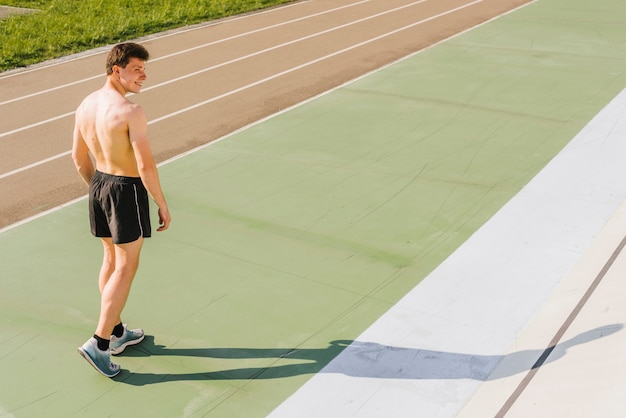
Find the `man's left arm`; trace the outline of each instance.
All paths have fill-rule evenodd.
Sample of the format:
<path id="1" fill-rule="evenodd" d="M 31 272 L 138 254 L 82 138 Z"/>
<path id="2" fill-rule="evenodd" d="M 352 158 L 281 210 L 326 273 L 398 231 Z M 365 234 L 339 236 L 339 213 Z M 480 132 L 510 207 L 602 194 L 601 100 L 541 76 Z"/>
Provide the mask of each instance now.
<path id="1" fill-rule="evenodd" d="M 128 118 L 129 134 L 129 139 L 133 149 L 137 166 L 141 179 L 151 198 L 154 200 L 158 207 L 159 222 L 160 226 L 156 231 L 162 231 L 167 230 L 171 221 L 171 215 L 161 187 L 158 171 L 147 137 L 147 120 L 145 114 L 140 106 L 136 106 L 129 114 Z"/>

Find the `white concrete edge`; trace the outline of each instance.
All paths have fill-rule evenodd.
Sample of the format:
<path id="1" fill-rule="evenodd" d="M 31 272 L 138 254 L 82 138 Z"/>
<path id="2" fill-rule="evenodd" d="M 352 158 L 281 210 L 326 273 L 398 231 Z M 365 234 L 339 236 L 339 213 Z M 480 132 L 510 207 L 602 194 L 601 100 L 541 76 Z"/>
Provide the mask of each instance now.
<path id="1" fill-rule="evenodd" d="M 519 334 L 554 292 L 621 204 L 626 196 L 626 165 L 622 163 L 626 148 L 626 94 L 625 89 L 603 109 L 536 177 L 451 256 L 369 328 L 348 348 L 273 412 L 271 417 L 376 416 L 382 412 L 394 417 L 413 416 L 417 410 L 420 416 L 455 416 L 483 381 L 487 381 Z M 533 363 L 546 346 L 512 354 Z M 524 374 L 527 368 L 508 370 L 509 375 Z"/>
<path id="2" fill-rule="evenodd" d="M 511 370 L 530 370 L 536 361 L 538 351 L 547 348 L 563 327 L 567 326 L 566 331 L 558 342 L 557 347 L 546 360 L 543 367 L 571 368 L 572 364 L 567 355 L 563 359 L 563 352 L 577 344 L 584 344 L 594 338 L 605 337 L 621 330 L 625 319 L 622 312 L 612 309 L 613 314 L 596 319 L 597 324 L 587 328 L 582 327 L 582 334 L 577 334 L 581 327 L 569 327 L 568 320 L 571 314 L 574 318 L 573 325 L 586 313 L 584 308 L 578 313 L 576 309 L 626 235 L 626 199 L 594 239 L 588 249 L 579 259 L 574 267 L 559 284 L 551 296 L 523 330 L 515 337 L 504 358 L 493 371 L 487 381 L 483 383 L 463 407 L 457 418 L 490 417 L 496 416 L 508 401 L 514 409 L 520 402 L 516 399 L 509 398 L 523 383 L 526 373 L 512 373 Z M 577 393 L 584 399 L 570 400 L 571 405 L 584 401 L 585 395 L 589 396 L 593 393 Z M 592 387 L 597 386 L 600 392 L 606 385 L 596 386 L 592 379 L 586 389 L 593 391 Z M 528 357 L 516 356 L 515 353 L 529 353 Z M 529 382 L 529 387 L 537 383 L 534 379 Z M 525 411 L 524 416 L 533 415 L 531 411 Z M 603 286 L 607 280 L 601 280 L 599 286 Z M 614 287 L 613 291 L 620 291 L 622 287 Z M 558 387 L 566 382 L 553 383 Z M 566 402 L 563 398 L 555 402 Z M 614 319 L 607 322 L 607 316 Z M 566 392 L 568 397 L 575 394 Z M 593 362 L 592 355 L 588 359 Z"/>

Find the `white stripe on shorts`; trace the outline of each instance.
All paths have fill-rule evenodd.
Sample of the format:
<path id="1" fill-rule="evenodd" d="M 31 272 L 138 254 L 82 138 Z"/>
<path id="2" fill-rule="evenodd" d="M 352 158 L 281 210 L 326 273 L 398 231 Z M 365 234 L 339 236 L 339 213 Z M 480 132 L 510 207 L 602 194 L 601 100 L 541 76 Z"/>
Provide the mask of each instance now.
<path id="1" fill-rule="evenodd" d="M 144 235 L 144 231 L 143 230 L 141 217 L 139 204 L 138 201 L 138 196 L 136 186 L 137 185 L 133 184 L 133 188 L 134 190 L 136 207 L 139 225 L 140 229 L 141 237 L 145 236 Z"/>

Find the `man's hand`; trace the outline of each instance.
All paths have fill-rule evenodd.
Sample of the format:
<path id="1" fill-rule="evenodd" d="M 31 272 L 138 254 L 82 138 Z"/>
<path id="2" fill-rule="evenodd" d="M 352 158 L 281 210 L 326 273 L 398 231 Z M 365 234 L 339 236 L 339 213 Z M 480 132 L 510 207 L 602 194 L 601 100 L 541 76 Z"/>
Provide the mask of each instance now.
<path id="1" fill-rule="evenodd" d="M 167 230 L 169 226 L 171 221 L 171 217 L 169 211 L 167 207 L 163 207 L 165 208 L 159 208 L 158 210 L 159 222 L 160 227 L 156 230 L 160 232 Z"/>

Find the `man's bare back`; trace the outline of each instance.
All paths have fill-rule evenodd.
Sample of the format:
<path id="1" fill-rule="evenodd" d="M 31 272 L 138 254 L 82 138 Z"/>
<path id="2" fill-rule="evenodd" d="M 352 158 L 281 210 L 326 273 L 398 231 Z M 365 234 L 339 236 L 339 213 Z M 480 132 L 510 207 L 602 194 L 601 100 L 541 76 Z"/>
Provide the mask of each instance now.
<path id="1" fill-rule="evenodd" d="M 145 62 L 137 58 L 131 58 L 125 68 L 115 67 L 114 71 L 107 77 L 107 81 L 101 89 L 88 96 L 77 109 L 75 135 L 84 142 L 95 161 L 97 170 L 109 174 L 136 177 L 140 176 L 138 165 L 142 156 L 137 154 L 136 144 L 141 145 L 144 151 L 149 151 L 148 147 L 142 145 L 147 142 L 147 122 L 144 112 L 140 106 L 129 101 L 125 96 L 128 92 L 139 93 L 146 78 L 145 67 Z"/>
<path id="2" fill-rule="evenodd" d="M 130 141 L 129 126 L 129 120 L 138 119 L 144 119 L 142 108 L 120 95 L 117 91 L 105 86 L 87 97 L 81 104 L 76 113 L 76 124 L 91 154 L 94 158 L 97 170 L 101 172 L 120 176 L 139 177 L 139 174 L 133 148 Z"/>

